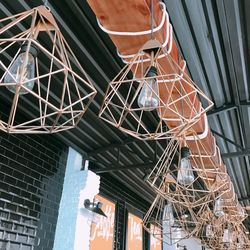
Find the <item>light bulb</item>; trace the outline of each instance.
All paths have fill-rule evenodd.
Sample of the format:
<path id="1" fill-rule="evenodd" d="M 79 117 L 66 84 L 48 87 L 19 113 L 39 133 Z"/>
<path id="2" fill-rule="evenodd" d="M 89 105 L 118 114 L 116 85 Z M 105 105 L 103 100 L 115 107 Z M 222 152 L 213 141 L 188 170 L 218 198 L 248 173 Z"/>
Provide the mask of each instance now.
<path id="1" fill-rule="evenodd" d="M 189 149 L 188 147 L 182 147 L 181 150 L 181 156 L 180 167 L 178 171 L 177 178 L 177 182 L 182 185 L 186 186 L 191 184 L 194 180 L 194 176 L 192 168 L 191 163 L 188 157 L 189 157 L 190 154 Z"/>
<path id="2" fill-rule="evenodd" d="M 17 86 L 23 85 L 29 89 L 32 90 L 34 86 L 35 68 L 35 58 L 38 54 L 38 50 L 35 46 L 31 44 L 28 52 L 27 54 L 27 49 L 28 45 L 24 44 L 21 48 L 21 52 L 10 67 L 4 78 L 4 83 L 8 84 L 12 84 L 10 85 L 6 85 L 6 87 L 10 92 L 15 93 L 17 88 Z M 19 94 L 21 95 L 29 93 L 28 91 L 23 88 L 20 88 Z"/>
<path id="3" fill-rule="evenodd" d="M 212 225 L 210 224 L 209 223 L 206 227 L 206 237 L 210 238 L 213 237 L 214 234 Z"/>
<path id="4" fill-rule="evenodd" d="M 173 213 L 172 205 L 169 201 L 168 204 L 166 204 L 164 208 L 162 220 L 163 222 L 167 222 L 169 226 L 173 226 L 175 222 L 174 216 Z"/>
<path id="5" fill-rule="evenodd" d="M 225 230 L 224 228 L 223 236 L 223 240 L 222 238 L 223 243 L 230 243 L 231 241 L 231 237 L 230 232 L 228 228 L 226 228 Z"/>
<path id="6" fill-rule="evenodd" d="M 214 212 L 215 216 L 219 217 L 224 216 L 223 205 L 223 200 L 221 198 L 217 198 L 219 199 L 216 199 L 214 208 Z"/>
<path id="7" fill-rule="evenodd" d="M 239 206 L 237 210 L 238 210 L 238 212 L 239 216 L 244 217 L 245 215 L 245 211 L 243 207 L 241 206 Z"/>
<path id="8" fill-rule="evenodd" d="M 237 248 L 241 248 L 245 245 L 245 241 L 243 236 L 241 235 L 239 235 L 237 239 Z"/>
<path id="9" fill-rule="evenodd" d="M 146 77 L 150 77 L 150 79 L 148 79 L 143 82 L 143 86 L 140 92 L 138 99 L 138 106 L 144 110 L 147 111 L 151 111 L 158 107 L 159 103 L 159 97 L 158 99 L 159 92 L 158 85 L 157 81 L 155 77 L 157 76 L 157 69 L 153 66 L 151 66 L 148 71 L 146 75 Z"/>

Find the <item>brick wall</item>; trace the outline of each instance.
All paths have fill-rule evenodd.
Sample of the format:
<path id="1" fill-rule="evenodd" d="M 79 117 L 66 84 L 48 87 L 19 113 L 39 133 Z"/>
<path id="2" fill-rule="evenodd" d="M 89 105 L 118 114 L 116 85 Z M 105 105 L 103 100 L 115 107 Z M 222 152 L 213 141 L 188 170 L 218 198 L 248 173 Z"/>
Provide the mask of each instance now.
<path id="1" fill-rule="evenodd" d="M 54 136 L 50 135 L 42 135 L 44 136 L 33 135 L 29 136 L 25 135 L 11 135 L 1 132 L 0 135 L 0 250 L 16 249 L 29 250 L 33 249 L 46 250 L 52 250 L 59 205 L 63 184 L 64 175 L 68 151 L 67 146 L 56 140 Z"/>

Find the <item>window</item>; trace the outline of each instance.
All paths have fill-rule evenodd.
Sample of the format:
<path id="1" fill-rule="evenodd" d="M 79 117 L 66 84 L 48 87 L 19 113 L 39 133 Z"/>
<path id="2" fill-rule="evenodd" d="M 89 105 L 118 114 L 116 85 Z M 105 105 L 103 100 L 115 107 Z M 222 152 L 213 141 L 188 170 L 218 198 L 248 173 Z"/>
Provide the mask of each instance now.
<path id="1" fill-rule="evenodd" d="M 162 245 L 160 240 L 157 238 L 161 238 L 161 232 L 160 228 L 156 226 L 151 224 L 151 226 L 150 224 L 151 230 L 149 231 L 154 232 L 154 235 L 151 234 L 150 237 L 150 250 L 160 250 L 162 249 Z"/>
<path id="2" fill-rule="evenodd" d="M 92 223 L 91 227 L 90 244 L 90 250 L 95 250 L 99 249 L 112 250 L 113 248 L 114 225 L 115 211 L 115 203 L 112 202 L 107 199 L 104 198 L 99 195 L 95 196 L 95 200 L 98 200 L 103 203 L 102 209 L 103 211 L 107 216 L 107 218 L 101 216 L 99 222 L 98 220 L 97 224 Z"/>
<path id="3" fill-rule="evenodd" d="M 142 250 L 142 219 L 130 213 L 128 215 L 128 219 L 127 238 L 127 250 Z"/>

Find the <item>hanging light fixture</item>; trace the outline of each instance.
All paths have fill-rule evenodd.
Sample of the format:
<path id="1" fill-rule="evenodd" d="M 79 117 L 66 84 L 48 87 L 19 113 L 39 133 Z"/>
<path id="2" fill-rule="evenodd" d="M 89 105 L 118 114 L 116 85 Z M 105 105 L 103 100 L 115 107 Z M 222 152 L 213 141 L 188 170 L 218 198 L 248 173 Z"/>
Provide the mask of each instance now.
<path id="1" fill-rule="evenodd" d="M 163 139 L 170 138 L 179 133 L 198 122 L 200 117 L 214 105 L 209 99 L 194 83 L 186 73 L 186 64 L 184 60 L 177 62 L 172 58 L 170 54 L 172 46 L 172 32 L 170 35 L 169 43 L 163 44 L 156 39 L 153 34 L 153 27 L 154 23 L 153 16 L 153 3 L 151 0 L 151 39 L 146 42 L 134 56 L 110 83 L 106 92 L 101 109 L 99 113 L 100 118 L 124 132 L 139 139 L 147 140 L 148 139 Z M 201 107 L 200 99 L 203 103 L 206 108 Z"/>
<path id="2" fill-rule="evenodd" d="M 173 226 L 174 226 L 175 222 L 173 211 L 172 204 L 171 202 L 167 202 L 167 203 L 164 208 L 162 221 L 164 222 L 162 223 L 167 223 L 170 227 Z"/>
<path id="3" fill-rule="evenodd" d="M 209 225 L 206 225 L 206 237 L 210 238 L 213 237 L 214 234 L 212 225 L 211 224 L 207 224 Z"/>
<path id="4" fill-rule="evenodd" d="M 98 224 L 99 220 L 100 222 L 101 217 L 107 217 L 105 213 L 101 210 L 103 204 L 100 201 L 96 200 L 92 202 L 88 199 L 87 198 L 84 202 L 84 208 L 91 212 L 91 216 L 92 215 L 90 219 L 90 223 L 93 223 Z"/>
<path id="5" fill-rule="evenodd" d="M 245 242 L 244 238 L 240 233 L 237 238 L 237 248 L 239 248 L 239 249 L 244 247 L 245 243 Z"/>
<path id="6" fill-rule="evenodd" d="M 231 241 L 231 234 L 229 228 L 225 228 L 223 232 L 223 237 L 222 242 L 225 243 L 230 243 Z"/>
<path id="7" fill-rule="evenodd" d="M 147 52 L 150 54 L 151 58 L 150 62 L 150 66 L 148 67 L 147 72 L 145 76 L 147 80 L 143 81 L 142 82 L 142 87 L 138 97 L 138 106 L 143 110 L 147 111 L 151 111 L 155 109 L 159 106 L 159 89 L 157 79 L 157 69 L 154 65 L 154 57 L 157 50 L 153 49 L 149 49 Z M 151 12 L 150 10 L 151 24 L 151 40 L 153 40 L 153 28 L 154 16 L 153 18 L 154 12 L 153 5 L 153 1 L 151 0 L 150 4 Z"/>
<path id="8" fill-rule="evenodd" d="M 84 202 L 84 207 L 88 210 L 92 212 L 102 216 L 107 217 L 103 211 L 102 212 L 101 208 L 103 204 L 97 200 L 94 202 L 90 202 L 89 198 L 88 200 L 87 198 Z"/>
<path id="9" fill-rule="evenodd" d="M 172 138 L 175 134 L 182 133 L 187 129 L 199 121 L 199 117 L 212 107 L 212 103 L 195 85 L 185 72 L 185 64 L 182 62 L 182 68 L 177 64 L 165 50 L 160 42 L 156 40 L 150 40 L 144 45 L 131 61 L 131 63 L 126 65 L 110 83 L 106 92 L 101 109 L 99 113 L 100 118 L 124 132 L 139 139 L 161 139 Z M 169 67 L 165 70 L 162 64 L 161 54 L 166 56 L 165 63 Z M 152 111 L 156 111 L 156 115 L 150 124 L 149 116 L 152 116 Z M 198 101 L 198 96 L 202 99 L 204 104 L 207 105 L 204 109 Z M 147 56 L 151 62 L 144 62 L 142 55 Z M 183 112 L 182 105 L 185 109 Z"/>
<path id="10" fill-rule="evenodd" d="M 221 232 L 223 232 L 224 224 L 224 219 L 226 218 L 219 218 L 215 217 L 210 205 L 211 204 L 206 204 L 206 205 L 202 210 L 197 219 L 202 222 L 202 226 L 200 228 L 197 232 L 196 237 L 200 239 L 201 239 L 201 243 L 206 246 L 209 247 L 214 244 L 218 244 L 217 243 L 222 236 L 221 237 Z"/>
<path id="11" fill-rule="evenodd" d="M 240 204 L 237 208 L 237 210 L 239 217 L 246 219 L 244 218 L 247 216 L 245 212 L 245 210 Z"/>
<path id="12" fill-rule="evenodd" d="M 35 70 L 35 59 L 37 56 L 39 51 L 38 48 L 33 44 L 25 43 L 21 46 L 21 50 L 20 53 L 13 63 L 10 67 L 4 78 L 4 83 L 7 84 L 6 87 L 8 90 L 15 94 L 17 90 L 18 87 L 19 89 L 19 94 L 21 95 L 29 93 L 26 89 L 22 88 L 21 87 L 22 83 L 27 89 L 32 90 L 34 86 Z"/>
<path id="13" fill-rule="evenodd" d="M 214 201 L 214 199 L 228 191 L 228 176 L 226 172 L 222 172 L 218 163 L 214 161 L 214 155 L 207 153 L 206 148 L 195 132 L 190 129 L 190 137 L 194 137 L 195 147 L 199 149 L 198 154 L 193 154 L 187 146 L 189 142 L 188 140 L 188 136 L 182 136 L 171 139 L 159 160 L 148 176 L 146 181 L 153 187 L 156 192 L 172 202 L 180 204 L 187 207 L 199 207 Z M 171 186 L 171 189 L 167 189 L 168 186 Z M 205 152 L 202 155 L 201 152 Z"/>
<path id="14" fill-rule="evenodd" d="M 220 217 L 224 216 L 225 212 L 224 214 L 223 205 L 223 201 L 221 197 L 220 197 L 215 200 L 214 211 L 215 216 Z"/>
<path id="15" fill-rule="evenodd" d="M 181 154 L 180 167 L 178 171 L 177 178 L 178 183 L 185 186 L 189 185 L 193 182 L 195 178 L 194 177 L 193 171 L 190 160 L 189 161 L 190 151 L 188 147 L 182 147 L 181 150 Z"/>
<path id="16" fill-rule="evenodd" d="M 144 110 L 147 111 L 151 111 L 155 109 L 159 106 L 159 92 L 157 80 L 156 78 L 157 74 L 157 70 L 154 66 L 150 66 L 146 74 L 146 78 L 148 78 L 148 81 L 146 82 L 142 82 L 143 87 L 142 88 L 139 95 L 138 100 L 138 106 Z"/>
<path id="17" fill-rule="evenodd" d="M 215 249 L 227 250 L 228 249 L 249 249 L 249 243 L 250 243 L 248 238 L 244 232 L 245 227 L 242 223 L 237 221 L 233 221 L 231 217 L 229 216 L 223 216 L 225 217 L 221 217 L 214 219 L 212 219 L 213 231 L 214 232 L 213 237 L 207 237 L 202 239 L 202 243 L 208 247 L 208 248 Z"/>
<path id="18" fill-rule="evenodd" d="M 151 234 L 156 238 L 161 241 L 165 242 L 166 244 L 171 245 L 175 244 L 183 239 L 188 238 L 195 234 L 200 226 L 200 222 L 197 220 L 195 212 L 189 208 L 184 208 L 183 206 L 172 203 L 160 195 L 157 195 L 150 208 L 146 214 L 143 220 L 143 226 L 145 230 Z M 149 226 L 153 224 L 155 226 Z M 188 213 L 188 217 L 186 216 Z"/>
<path id="19" fill-rule="evenodd" d="M 248 249 L 250 241 L 245 233 L 245 227 L 242 222 L 243 221 L 235 220 L 227 210 L 226 211 L 225 215 L 220 217 L 216 217 L 212 208 L 211 209 L 211 204 L 207 204 L 205 210 L 204 207 L 202 213 L 198 212 L 199 216 L 198 215 L 197 220 L 203 222 L 203 227 L 202 225 L 195 236 L 201 239 L 202 244 L 206 246 L 210 249 L 219 249 L 223 250 L 232 249 L 237 249 L 241 247 L 240 249 Z"/>
<path id="20" fill-rule="evenodd" d="M 1 116 L 0 125 L 0 129 L 9 133 L 54 133 L 72 128 L 76 126 L 85 112 L 96 93 L 96 91 L 90 80 L 65 40 L 52 14 L 47 6 L 40 6 L 13 16 L 7 17 L 0 20 L 1 25 L 0 36 L 1 47 L 0 54 L 1 58 L 0 67 L 3 73 L 0 77 L 0 95 L 1 97 L 0 106 L 4 108 L 3 112 L 5 115 Z"/>

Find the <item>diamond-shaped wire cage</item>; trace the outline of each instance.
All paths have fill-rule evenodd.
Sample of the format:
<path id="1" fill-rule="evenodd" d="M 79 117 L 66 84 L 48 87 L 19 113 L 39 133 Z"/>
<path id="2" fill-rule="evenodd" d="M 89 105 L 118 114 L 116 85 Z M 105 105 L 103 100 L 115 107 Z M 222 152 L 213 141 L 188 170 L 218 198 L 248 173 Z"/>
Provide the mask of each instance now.
<path id="1" fill-rule="evenodd" d="M 189 130 L 189 136 L 192 135 L 193 141 L 193 148 L 199 148 L 198 152 L 193 153 L 191 147 L 189 150 L 190 154 L 188 158 L 191 165 L 189 169 L 183 169 L 181 152 L 188 144 L 186 137 L 177 137 L 170 140 L 166 148 L 156 165 L 148 176 L 147 181 L 154 189 L 157 193 L 170 200 L 171 202 L 180 204 L 187 207 L 197 207 L 209 203 L 229 191 L 231 187 L 230 183 L 230 179 L 220 158 L 220 155 L 217 147 L 214 147 L 215 153 L 208 152 L 207 148 L 199 138 L 199 137 L 193 130 L 193 135 Z M 184 183 L 183 178 L 189 178 L 187 183 Z"/>
<path id="2" fill-rule="evenodd" d="M 198 122 L 200 117 L 214 105 L 207 96 L 195 85 L 186 72 L 185 61 L 182 61 L 179 66 L 157 40 L 150 40 L 143 46 L 130 62 L 119 73 L 109 84 L 99 115 L 102 119 L 126 133 L 137 138 L 145 140 L 150 139 L 163 139 L 170 138 Z"/>
<path id="3" fill-rule="evenodd" d="M 169 245 L 175 244 L 184 239 L 186 239 L 197 233 L 200 229 L 201 223 L 196 218 L 196 214 L 193 210 L 183 206 L 176 204 L 171 203 L 165 199 L 161 195 L 157 195 L 155 199 L 143 220 L 143 225 L 144 229 L 157 239 Z"/>
<path id="4" fill-rule="evenodd" d="M 1 115 L 0 119 L 0 129 L 6 132 L 13 133 L 53 133 L 69 129 L 75 127 L 85 112 L 96 93 L 96 91 L 87 75 L 61 33 L 57 24 L 49 9 L 44 6 L 40 6 L 33 9 L 0 20 L 1 27 L 0 34 L 0 96 L 5 97 L 0 99 L 0 106 L 4 107 L 3 112 L 6 115 Z M 7 102 L 2 101 L 7 99 Z"/>

